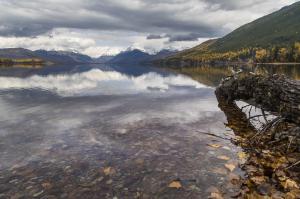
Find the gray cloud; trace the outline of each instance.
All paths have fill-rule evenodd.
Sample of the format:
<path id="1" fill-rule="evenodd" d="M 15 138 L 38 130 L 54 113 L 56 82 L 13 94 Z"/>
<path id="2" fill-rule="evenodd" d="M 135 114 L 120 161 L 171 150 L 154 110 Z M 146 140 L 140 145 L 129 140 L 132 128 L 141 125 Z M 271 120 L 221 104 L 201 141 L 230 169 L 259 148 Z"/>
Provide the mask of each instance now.
<path id="1" fill-rule="evenodd" d="M 148 35 L 146 39 L 149 40 L 155 40 L 164 39 L 168 39 L 168 42 L 173 42 L 190 41 L 196 41 L 203 36 L 203 35 L 196 33 L 190 33 L 188 34 L 175 34 L 171 35 L 171 34 L 160 35 L 152 34 Z"/>
<path id="2" fill-rule="evenodd" d="M 147 36 L 147 39 L 149 40 L 162 39 L 167 37 L 163 35 L 162 35 L 151 34 Z"/>
<path id="3" fill-rule="evenodd" d="M 170 34 L 174 32 L 182 34 L 196 34 L 200 37 L 213 37 L 222 35 L 230 30 L 226 24 L 226 20 L 233 20 L 230 22 L 240 26 L 240 19 L 231 18 L 229 14 L 226 19 L 220 18 L 224 11 L 229 10 L 235 10 L 239 14 L 244 15 L 238 11 L 246 8 L 251 11 L 253 6 L 273 1 L 268 0 L 264 2 L 257 0 L 250 0 L 246 1 L 234 0 L 153 0 L 124 0 L 120 1 L 114 0 L 103 0 L 99 1 L 93 0 L 64 0 L 66 1 L 50 0 L 46 1 L 42 0 L 19 1 L 17 0 L 0 0 L 0 7 L 1 11 L 0 16 L 0 35 L 5 36 L 34 36 L 42 34 L 56 28 L 97 29 L 95 30 L 128 31 L 143 32 L 153 34 L 159 34 L 163 33 Z M 260 11 L 256 10 L 254 14 L 265 14 L 271 7 L 267 7 Z M 277 3 L 273 2 L 273 7 L 278 7 L 282 5 L 282 2 Z M 254 17 L 248 16 L 250 20 Z M 250 13 L 244 12 L 245 15 Z M 242 20 L 244 16 L 240 16 Z M 285 3 L 292 2 L 292 0 Z M 209 17 L 216 17 L 214 19 Z"/>
<path id="4" fill-rule="evenodd" d="M 53 27 L 49 27 L 41 24 L 32 24 L 28 26 L 25 26 L 17 23 L 15 24 L 7 24 L 0 26 L 0 35 L 3 36 L 14 36 L 18 37 L 22 36 L 29 37 L 40 35 L 46 33 L 51 30 L 52 30 Z"/>
<path id="5" fill-rule="evenodd" d="M 201 34 L 195 33 L 189 33 L 191 34 L 179 35 L 168 35 L 169 38 L 169 42 L 180 41 L 197 41 L 199 37 L 200 39 L 202 36 Z"/>
<path id="6" fill-rule="evenodd" d="M 246 7 L 246 8 L 253 5 L 258 4 L 259 4 L 263 1 L 259 0 L 246 0 L 248 1 L 242 0 L 244 1 L 238 0 L 203 0 L 211 6 L 215 6 L 219 9 L 231 10 L 242 9 Z"/>
<path id="7" fill-rule="evenodd" d="M 43 48 L 65 50 L 76 50 L 90 55 L 97 56 L 99 51 L 103 53 L 117 52 L 121 49 L 125 49 L 130 46 L 146 49 L 159 49 L 169 47 L 174 47 L 178 49 L 189 47 L 197 44 L 204 39 L 223 36 L 239 26 L 287 5 L 296 2 L 296 0 L 267 0 L 263 1 L 257 0 L 157 0 L 89 0 L 29 0 L 25 1 L 15 0 L 0 0 L 0 47 L 24 47 L 34 49 Z"/>

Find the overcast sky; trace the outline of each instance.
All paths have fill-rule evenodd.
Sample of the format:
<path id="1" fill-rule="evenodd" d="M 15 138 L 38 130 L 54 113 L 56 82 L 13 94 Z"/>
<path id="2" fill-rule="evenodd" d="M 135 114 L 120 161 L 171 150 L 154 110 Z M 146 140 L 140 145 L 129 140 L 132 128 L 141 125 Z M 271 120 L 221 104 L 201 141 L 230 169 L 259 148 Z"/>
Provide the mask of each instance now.
<path id="1" fill-rule="evenodd" d="M 142 49 L 149 52 L 153 52 L 165 48 L 182 49 L 194 46 L 210 38 L 221 37 L 240 26 L 295 2 L 296 0 L 177 0 L 25 0 L 0 0 L 0 48 L 21 47 L 32 49 L 61 50 L 68 50 L 77 51 L 95 57 L 105 54 L 115 54 L 130 47 Z"/>

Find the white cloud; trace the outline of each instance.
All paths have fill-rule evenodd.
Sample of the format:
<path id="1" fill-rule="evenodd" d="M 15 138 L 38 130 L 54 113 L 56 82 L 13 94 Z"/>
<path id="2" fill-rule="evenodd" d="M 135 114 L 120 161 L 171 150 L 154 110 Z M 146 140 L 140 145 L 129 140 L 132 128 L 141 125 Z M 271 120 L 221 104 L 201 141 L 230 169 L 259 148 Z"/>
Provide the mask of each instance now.
<path id="1" fill-rule="evenodd" d="M 37 50 L 39 49 L 52 50 L 74 51 L 89 55 L 93 57 L 97 57 L 101 55 L 105 55 L 116 54 L 125 48 L 114 46 L 97 45 L 97 38 L 89 37 L 85 37 L 84 33 L 77 32 L 73 30 L 63 29 L 59 30 L 53 30 L 50 34 L 42 35 L 34 37 L 0 37 L 0 48 L 13 48 L 18 47 L 26 48 L 32 50 Z"/>

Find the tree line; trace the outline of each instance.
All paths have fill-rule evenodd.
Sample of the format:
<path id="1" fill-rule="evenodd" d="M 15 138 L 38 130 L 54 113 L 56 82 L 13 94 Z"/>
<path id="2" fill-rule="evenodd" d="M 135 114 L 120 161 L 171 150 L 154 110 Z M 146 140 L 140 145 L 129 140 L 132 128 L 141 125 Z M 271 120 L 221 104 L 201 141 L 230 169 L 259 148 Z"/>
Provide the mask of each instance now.
<path id="1" fill-rule="evenodd" d="M 251 47 L 243 48 L 240 50 L 233 51 L 221 52 L 212 51 L 205 49 L 196 53 L 193 53 L 181 56 L 176 56 L 172 58 L 168 59 L 168 61 L 184 60 L 188 61 L 189 60 L 194 62 L 205 63 L 218 61 L 225 62 L 244 62 L 267 63 L 274 63 L 295 62 L 300 63 L 300 42 L 296 42 L 292 45 L 283 47 L 274 45 L 275 46 L 270 46 L 266 48 L 258 47 Z"/>
<path id="2" fill-rule="evenodd" d="M 294 45 L 287 47 L 282 47 L 274 46 L 270 48 L 264 49 L 255 49 L 255 53 L 254 60 L 257 62 L 300 62 L 300 43 L 298 42 L 297 41 Z"/>
<path id="3" fill-rule="evenodd" d="M 15 64 L 43 64 L 44 62 L 43 60 L 39 59 L 14 59 L 4 58 L 0 58 L 0 65 L 11 66 Z"/>

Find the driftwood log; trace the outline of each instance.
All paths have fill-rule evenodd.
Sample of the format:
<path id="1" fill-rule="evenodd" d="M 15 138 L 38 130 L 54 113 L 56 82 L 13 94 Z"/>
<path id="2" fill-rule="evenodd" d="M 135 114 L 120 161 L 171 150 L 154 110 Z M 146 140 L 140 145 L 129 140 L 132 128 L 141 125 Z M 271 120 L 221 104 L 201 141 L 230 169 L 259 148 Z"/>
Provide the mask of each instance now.
<path id="1" fill-rule="evenodd" d="M 222 81 L 220 85 L 216 90 L 216 95 L 221 96 L 227 100 L 227 102 L 232 102 L 235 100 L 242 100 L 247 102 L 253 105 L 264 109 L 264 110 L 279 114 L 286 121 L 294 123 L 300 125 L 300 81 L 291 80 L 283 76 L 275 75 L 269 77 L 253 75 L 241 77 L 234 76 Z"/>

